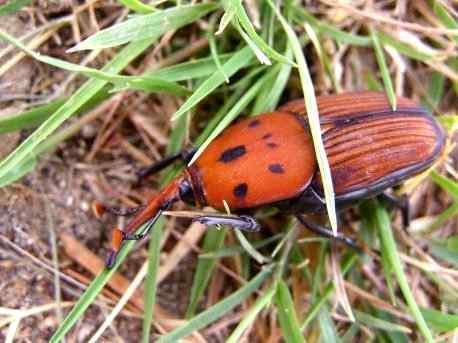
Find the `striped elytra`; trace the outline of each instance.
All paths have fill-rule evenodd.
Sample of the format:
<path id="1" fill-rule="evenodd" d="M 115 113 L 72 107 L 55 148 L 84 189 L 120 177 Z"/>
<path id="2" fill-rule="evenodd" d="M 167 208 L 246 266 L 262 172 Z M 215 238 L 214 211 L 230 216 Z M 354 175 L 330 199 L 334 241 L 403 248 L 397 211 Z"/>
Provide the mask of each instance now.
<path id="1" fill-rule="evenodd" d="M 393 111 L 384 93 L 375 92 L 359 92 L 338 95 L 322 96 L 317 98 L 324 143 L 332 174 L 337 199 L 351 200 L 375 194 L 397 184 L 429 167 L 441 153 L 444 143 L 444 134 L 435 119 L 413 101 L 402 97 L 397 97 L 397 109 Z M 198 184 L 202 198 L 206 204 L 219 209 L 223 208 L 223 199 L 233 209 L 254 207 L 297 197 L 310 185 L 321 194 L 321 179 L 318 171 L 311 139 L 305 115 L 304 101 L 300 99 L 283 105 L 276 112 L 258 115 L 253 119 L 242 120 L 226 129 L 206 150 L 188 170 L 194 184 Z M 233 189 L 240 184 L 247 184 L 245 196 L 235 196 Z"/>

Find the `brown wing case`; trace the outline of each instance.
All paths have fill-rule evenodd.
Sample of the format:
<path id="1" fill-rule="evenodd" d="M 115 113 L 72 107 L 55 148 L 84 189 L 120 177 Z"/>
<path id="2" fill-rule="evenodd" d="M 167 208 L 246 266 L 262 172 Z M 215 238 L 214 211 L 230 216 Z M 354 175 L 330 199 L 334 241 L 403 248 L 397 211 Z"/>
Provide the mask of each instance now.
<path id="1" fill-rule="evenodd" d="M 444 135 L 434 118 L 411 100 L 399 97 L 397 110 L 393 111 L 383 93 L 370 92 L 352 93 L 334 96 L 318 97 L 321 119 L 324 125 L 323 138 L 332 173 L 337 200 L 351 200 L 377 193 L 402 181 L 428 168 L 440 154 L 444 145 Z M 314 184 L 321 185 L 319 173 L 314 179 Z M 300 106 L 296 103 L 296 109 Z"/>

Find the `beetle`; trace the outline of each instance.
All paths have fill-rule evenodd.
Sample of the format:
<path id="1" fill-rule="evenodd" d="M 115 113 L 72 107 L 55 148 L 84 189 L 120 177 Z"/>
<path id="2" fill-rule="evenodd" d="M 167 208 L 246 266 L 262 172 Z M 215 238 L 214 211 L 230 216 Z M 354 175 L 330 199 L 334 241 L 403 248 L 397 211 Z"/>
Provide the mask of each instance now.
<path id="1" fill-rule="evenodd" d="M 145 223 L 153 224 L 163 212 L 180 200 L 198 207 L 210 206 L 218 210 L 224 210 L 224 201 L 236 214 L 266 205 L 274 205 L 296 215 L 299 221 L 308 228 L 321 234 L 332 236 L 329 230 L 305 219 L 301 214 L 320 212 L 325 208 L 321 179 L 305 114 L 304 99 L 288 102 L 273 112 L 266 113 L 238 121 L 227 128 L 212 142 L 198 158 L 145 205 L 127 212 L 131 213 L 138 212 L 123 230 L 116 228 L 112 231 L 111 246 L 106 262 L 107 267 L 112 267 L 123 240 L 140 239 L 147 233 L 134 234 Z M 337 208 L 342 208 L 364 198 L 375 196 L 430 167 L 440 157 L 445 145 L 445 134 L 433 116 L 413 101 L 403 97 L 397 97 L 397 110 L 392 110 L 385 93 L 365 91 L 317 97 L 323 140 L 331 171 Z M 216 213 L 197 217 L 193 220 L 206 224 L 227 224 L 246 230 L 257 230 L 261 227 L 254 218 L 246 214 L 226 215 Z M 188 161 L 195 151 L 185 150 L 140 171 L 140 176 L 144 177 L 180 159 Z M 403 209 L 404 225 L 408 224 L 408 207 L 406 201 L 388 198 Z M 351 245 L 351 240 L 340 235 L 335 237 Z M 94 211 L 100 213 L 111 208 L 102 208 L 100 204 Z"/>

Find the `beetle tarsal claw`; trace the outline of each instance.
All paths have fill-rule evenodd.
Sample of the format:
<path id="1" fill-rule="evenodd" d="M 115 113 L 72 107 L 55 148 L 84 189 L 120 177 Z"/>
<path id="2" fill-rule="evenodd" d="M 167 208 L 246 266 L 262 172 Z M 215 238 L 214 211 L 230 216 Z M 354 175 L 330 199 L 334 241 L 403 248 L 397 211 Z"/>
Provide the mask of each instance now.
<path id="1" fill-rule="evenodd" d="M 242 230 L 249 231 L 256 231 L 260 230 L 260 225 L 253 217 L 245 215 L 236 216 L 232 216 L 215 214 L 200 216 L 193 218 L 193 222 L 198 222 L 207 226 L 214 225 L 228 225 Z"/>

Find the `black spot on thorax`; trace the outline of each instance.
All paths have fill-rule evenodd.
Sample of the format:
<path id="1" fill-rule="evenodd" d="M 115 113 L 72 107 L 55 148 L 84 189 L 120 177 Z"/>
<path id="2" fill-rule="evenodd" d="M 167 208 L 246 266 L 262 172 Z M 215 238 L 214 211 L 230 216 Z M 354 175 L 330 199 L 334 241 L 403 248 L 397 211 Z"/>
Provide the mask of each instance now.
<path id="1" fill-rule="evenodd" d="M 244 145 L 240 145 L 235 147 L 227 149 L 221 154 L 218 160 L 222 162 L 227 163 L 236 159 L 242 156 L 246 153 L 246 149 Z"/>
<path id="2" fill-rule="evenodd" d="M 241 183 L 234 187 L 233 192 L 233 193 L 237 198 L 241 198 L 245 197 L 247 193 L 248 187 L 246 183 Z"/>
<path id="3" fill-rule="evenodd" d="M 269 171 L 273 173 L 279 174 L 283 174 L 284 173 L 284 169 L 282 165 L 283 164 L 276 163 L 274 164 L 270 164 L 268 167 Z"/>
<path id="4" fill-rule="evenodd" d="M 263 139 L 267 139 L 273 136 L 272 135 L 271 133 L 267 133 L 263 135 L 262 138 Z"/>
<path id="5" fill-rule="evenodd" d="M 265 144 L 270 148 L 274 148 L 278 147 L 278 144 L 272 142 L 269 142 Z"/>

